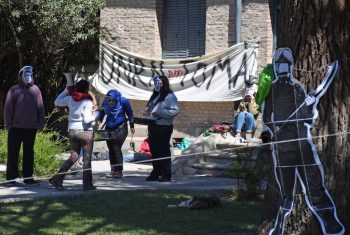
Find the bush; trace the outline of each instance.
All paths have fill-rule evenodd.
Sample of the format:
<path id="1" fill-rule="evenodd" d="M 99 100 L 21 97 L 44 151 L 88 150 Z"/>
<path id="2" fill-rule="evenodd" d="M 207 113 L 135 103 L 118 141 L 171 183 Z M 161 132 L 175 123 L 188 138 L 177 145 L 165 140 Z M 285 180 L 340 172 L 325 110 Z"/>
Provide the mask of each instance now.
<path id="1" fill-rule="evenodd" d="M 62 163 L 62 160 L 55 158 L 56 155 L 66 151 L 69 147 L 68 142 L 66 138 L 60 136 L 57 132 L 53 131 L 49 131 L 45 132 L 38 132 L 36 136 L 35 144 L 34 149 L 35 156 L 34 161 L 34 176 L 46 176 L 51 175 L 57 171 Z M 6 164 L 7 160 L 7 131 L 3 129 L 4 130 L 0 130 L 0 164 Z M 19 169 L 21 175 L 22 155 L 22 147 L 21 149 L 19 159 Z"/>
<path id="2" fill-rule="evenodd" d="M 236 178 L 237 182 L 237 189 L 234 193 L 238 198 L 243 199 L 251 199 L 256 198 L 260 195 L 263 190 L 264 185 L 262 183 L 263 174 L 262 173 L 260 159 L 257 159 L 258 151 L 249 149 L 251 150 L 244 152 L 240 152 L 237 157 L 232 164 L 229 169 L 228 169 L 223 173 L 227 176 Z"/>

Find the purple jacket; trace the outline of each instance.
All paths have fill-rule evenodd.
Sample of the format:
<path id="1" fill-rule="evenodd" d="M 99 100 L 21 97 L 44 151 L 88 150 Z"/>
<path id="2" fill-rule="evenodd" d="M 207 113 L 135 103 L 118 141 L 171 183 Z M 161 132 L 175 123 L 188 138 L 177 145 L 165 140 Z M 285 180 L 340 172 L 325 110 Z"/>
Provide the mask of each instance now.
<path id="1" fill-rule="evenodd" d="M 11 127 L 24 128 L 43 129 L 45 120 L 45 114 L 41 92 L 37 86 L 33 84 L 32 86 L 26 88 L 23 84 L 19 83 L 19 84 L 12 86 L 7 94 L 4 111 L 4 121 L 7 128 L 10 129 Z"/>

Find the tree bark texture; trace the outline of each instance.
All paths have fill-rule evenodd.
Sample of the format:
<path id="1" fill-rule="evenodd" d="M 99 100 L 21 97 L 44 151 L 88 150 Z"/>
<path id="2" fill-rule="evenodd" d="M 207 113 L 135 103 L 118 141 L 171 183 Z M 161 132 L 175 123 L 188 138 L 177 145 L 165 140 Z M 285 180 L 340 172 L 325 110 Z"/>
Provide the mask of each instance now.
<path id="1" fill-rule="evenodd" d="M 325 171 L 325 183 L 336 205 L 338 217 L 346 228 L 345 234 L 350 234 L 350 145 L 349 130 L 350 102 L 350 1 L 344 0 L 335 0 L 331 1 L 321 0 L 285 0 L 280 2 L 281 6 L 278 20 L 277 39 L 277 47 L 288 47 L 292 49 L 294 60 L 294 78 L 304 84 L 308 92 L 313 91 L 320 83 L 324 76 L 327 65 L 335 60 L 339 60 L 339 71 L 335 79 L 318 104 L 319 117 L 313 130 L 314 141 Z M 298 188 L 294 208 L 286 223 L 284 234 L 323 234 L 316 218 L 307 207 L 300 189 Z M 269 186 L 265 194 L 262 218 L 262 223 L 257 234 L 267 234 L 273 224 L 279 205 L 279 195 L 276 191 L 277 187 L 274 181 L 273 172 L 269 174 Z M 270 5 L 277 1 L 269 0 Z"/>

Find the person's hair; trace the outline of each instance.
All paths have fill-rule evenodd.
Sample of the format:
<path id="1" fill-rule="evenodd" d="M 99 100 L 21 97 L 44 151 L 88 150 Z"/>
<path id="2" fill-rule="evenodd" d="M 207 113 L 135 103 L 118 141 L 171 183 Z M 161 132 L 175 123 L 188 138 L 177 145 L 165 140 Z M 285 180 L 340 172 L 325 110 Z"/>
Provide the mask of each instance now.
<path id="1" fill-rule="evenodd" d="M 77 92 L 84 93 L 88 93 L 89 91 L 89 82 L 86 80 L 80 80 L 75 86 L 75 91 Z"/>
<path id="2" fill-rule="evenodd" d="M 173 92 L 170 87 L 169 81 L 167 77 L 164 75 L 160 75 L 159 78 L 162 81 L 163 85 L 161 87 L 159 92 L 158 92 L 154 90 L 153 93 L 150 98 L 148 102 L 147 101 L 147 106 L 148 106 L 150 102 L 158 96 L 158 94 L 160 95 L 159 100 L 158 98 L 157 103 L 160 102 L 164 101 L 165 98 L 168 94 Z"/>

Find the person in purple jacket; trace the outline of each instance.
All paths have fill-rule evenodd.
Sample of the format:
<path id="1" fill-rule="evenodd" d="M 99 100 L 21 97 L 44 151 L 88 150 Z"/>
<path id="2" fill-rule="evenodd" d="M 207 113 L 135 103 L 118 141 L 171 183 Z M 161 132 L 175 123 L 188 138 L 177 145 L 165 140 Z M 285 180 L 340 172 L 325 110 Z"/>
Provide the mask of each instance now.
<path id="1" fill-rule="evenodd" d="M 25 66 L 19 71 L 18 78 L 18 84 L 12 86 L 7 94 L 4 110 L 4 122 L 8 132 L 8 152 L 6 176 L 8 186 L 16 186 L 16 180 L 19 176 L 18 163 L 19 154 L 21 145 L 23 144 L 23 183 L 29 185 L 38 184 L 39 182 L 33 179 L 34 151 L 34 145 L 37 131 L 44 128 L 45 114 L 42 97 L 40 90 L 34 83 L 32 66 Z"/>

